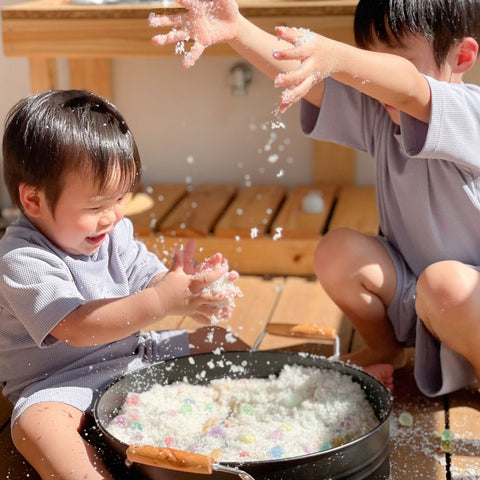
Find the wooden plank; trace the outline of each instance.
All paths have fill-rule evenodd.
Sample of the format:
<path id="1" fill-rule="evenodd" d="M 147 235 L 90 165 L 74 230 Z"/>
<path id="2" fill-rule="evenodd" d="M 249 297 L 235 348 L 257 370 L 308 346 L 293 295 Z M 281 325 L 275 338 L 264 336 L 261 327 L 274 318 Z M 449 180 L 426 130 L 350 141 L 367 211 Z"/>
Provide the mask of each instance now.
<path id="1" fill-rule="evenodd" d="M 440 447 L 440 436 L 445 426 L 445 414 L 442 399 L 431 399 L 421 394 L 416 386 L 413 375 L 413 350 L 406 366 L 395 372 L 394 403 L 394 409 L 391 420 L 390 456 L 391 470 L 391 478 L 397 480 L 446 480 L 445 456 Z M 414 423 L 410 426 L 402 426 L 399 421 L 399 416 L 406 413 L 411 414 Z"/>
<path id="2" fill-rule="evenodd" d="M 277 323 L 298 323 L 332 327 L 337 329 L 340 339 L 341 348 L 344 352 L 348 351 L 349 341 L 351 334 L 351 324 L 345 320 L 341 311 L 328 296 L 318 282 L 296 277 L 287 277 L 277 307 L 270 321 Z M 334 353 L 331 345 L 324 347 L 314 340 L 299 339 L 274 335 L 266 333 L 260 345 L 260 350 L 281 349 L 297 350 L 301 346 L 301 350 L 330 355 Z"/>
<path id="3" fill-rule="evenodd" d="M 424 396 L 418 389 L 416 385 L 413 372 L 414 364 L 414 348 L 407 351 L 407 363 L 405 367 L 395 371 L 394 378 L 394 406 L 391 418 L 390 458 L 391 472 L 391 478 L 397 480 L 414 480 L 418 479 L 441 480 L 446 479 L 445 455 L 440 448 L 440 436 L 445 426 L 445 411 L 442 398 L 432 399 Z M 363 347 L 364 343 L 359 334 L 355 330 L 350 351 L 354 351 Z M 410 414 L 413 422 L 411 426 L 405 426 L 400 423 L 401 414 Z"/>
<path id="4" fill-rule="evenodd" d="M 313 171 L 313 178 L 314 182 L 345 184 L 353 184 L 355 181 L 355 153 L 353 149 L 349 148 L 329 142 L 321 141 L 314 141 Z M 322 35 L 326 35 L 323 31 Z"/>
<path id="5" fill-rule="evenodd" d="M 58 88 L 58 82 L 57 63 L 56 59 L 52 58 L 37 57 L 37 58 L 29 58 L 30 77 L 31 93 L 37 93 Z"/>
<path id="6" fill-rule="evenodd" d="M 106 58 L 78 58 L 69 60 L 70 74 L 70 87 L 74 89 L 83 89 L 91 91 L 105 98 L 112 100 L 112 63 L 110 59 Z"/>
<path id="7" fill-rule="evenodd" d="M 318 240 L 325 227 L 333 205 L 337 187 L 333 185 L 298 185 L 290 192 L 286 201 L 271 227 L 273 232 L 278 228 L 282 228 L 282 234 L 283 238 L 310 238 Z M 302 205 L 302 201 L 307 194 L 320 194 L 325 206 L 322 211 L 318 213 L 308 213 L 303 210 Z"/>
<path id="8" fill-rule="evenodd" d="M 378 211 L 376 203 L 375 188 L 372 186 L 364 186 L 344 185 L 339 192 L 339 197 L 329 226 L 329 230 L 342 227 L 346 227 L 354 229 L 366 234 L 375 235 L 379 233 L 379 224 Z"/>
<path id="9" fill-rule="evenodd" d="M 253 185 L 242 190 L 230 205 L 225 213 L 219 221 L 214 230 L 215 236 L 222 237 L 240 237 L 247 238 L 251 237 L 253 227 L 257 236 L 263 236 L 269 229 L 274 217 L 277 213 L 288 189 L 282 185 Z"/>
<path id="10" fill-rule="evenodd" d="M 240 288 L 245 296 L 235 300 L 236 306 L 231 318 L 226 322 L 219 323 L 219 326 L 230 329 L 242 339 L 246 343 L 252 347 L 260 337 L 273 312 L 282 289 L 283 278 L 278 277 L 270 280 L 265 280 L 261 277 L 251 276 L 241 276 L 236 283 Z M 199 324 L 191 319 L 186 318 L 180 327 L 188 329 L 197 329 Z"/>
<path id="11" fill-rule="evenodd" d="M 450 467 L 452 478 L 459 479 L 469 479 L 478 478 L 480 470 L 480 393 L 477 384 L 453 393 L 449 395 L 449 427 L 454 435 L 454 449 L 450 457 L 451 463 Z"/>
<path id="12" fill-rule="evenodd" d="M 260 275 L 290 275 L 309 276 L 314 274 L 313 267 L 313 256 L 317 243 L 317 239 L 280 239 L 275 241 L 270 238 L 242 239 L 236 241 L 232 239 L 211 236 L 195 238 L 198 251 L 198 260 L 200 261 L 218 252 L 222 253 L 229 261 L 230 267 L 243 274 Z M 180 237 L 174 237 L 159 235 L 139 236 L 139 240 L 143 241 L 149 250 L 158 255 L 168 266 L 172 251 L 186 244 L 192 238 Z"/>
<path id="13" fill-rule="evenodd" d="M 138 235 L 147 235 L 158 230 L 158 225 L 166 216 L 178 203 L 187 193 L 187 188 L 185 184 L 162 184 L 160 185 L 151 185 L 143 188 L 142 192 L 150 196 L 153 201 L 153 206 L 138 214 L 128 215 L 134 225 L 135 231 Z M 132 202 L 135 201 L 135 197 L 133 197 Z"/>
<path id="14" fill-rule="evenodd" d="M 160 225 L 160 230 L 163 234 L 171 236 L 180 236 L 191 237 L 204 236 L 212 232 L 214 226 L 220 216 L 225 210 L 236 192 L 236 187 L 233 185 L 199 185 L 190 192 L 188 196 L 182 199 L 179 203 Z"/>
<path id="15" fill-rule="evenodd" d="M 0 431 L 0 478 L 7 480 L 41 480 L 39 476 L 30 465 L 16 449 L 11 439 L 10 426 L 8 425 Z"/>
<path id="16" fill-rule="evenodd" d="M 3 37 L 4 52 L 6 56 L 78 58 L 109 58 L 131 56 L 163 56 L 175 54 L 175 46 L 155 47 L 150 40 L 154 34 L 166 33 L 166 29 L 150 29 L 147 20 L 150 11 L 168 10 L 173 11 L 171 7 L 164 9 L 159 4 L 143 5 L 137 10 L 134 5 L 119 6 L 111 5 L 88 8 L 57 3 L 57 7 L 51 3 L 43 11 L 34 3 L 29 7 L 11 6 L 2 11 Z M 342 0 L 336 0 L 329 5 L 323 0 L 318 2 L 277 2 L 273 8 L 266 7 L 264 2 L 257 2 L 254 8 L 241 10 L 256 24 L 262 29 L 273 32 L 276 25 L 300 26 L 321 32 L 327 36 L 353 44 L 353 14 L 342 15 Z M 205 55 L 235 55 L 234 50 L 227 45 L 220 44 L 211 46 L 205 51 Z M 326 16 L 320 16 L 312 12 L 324 8 Z M 348 9 L 353 11 L 354 3 L 349 1 Z M 336 7 L 341 7 L 336 15 Z"/>

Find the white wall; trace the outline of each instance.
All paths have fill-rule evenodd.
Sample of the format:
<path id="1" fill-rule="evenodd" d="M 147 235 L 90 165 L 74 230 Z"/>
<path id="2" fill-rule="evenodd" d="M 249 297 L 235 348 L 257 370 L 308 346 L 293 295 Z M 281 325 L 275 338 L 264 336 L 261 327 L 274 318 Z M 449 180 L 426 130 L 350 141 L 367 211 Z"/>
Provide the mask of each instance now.
<path id="1" fill-rule="evenodd" d="M 272 87 L 272 82 L 257 71 L 253 71 L 253 78 L 246 96 L 233 96 L 229 76 L 230 67 L 241 59 L 234 57 L 203 57 L 192 69 L 184 70 L 181 66 L 179 57 L 155 59 L 135 58 L 114 60 L 114 101 L 125 116 L 137 139 L 144 163 L 145 176 L 151 182 L 184 182 L 187 177 L 194 183 L 209 182 L 230 182 L 241 185 L 247 180 L 255 183 L 282 182 L 290 185 L 311 181 L 311 167 L 312 143 L 301 134 L 298 119 L 298 106 L 280 117 L 286 128 L 272 128 L 270 124 L 278 120 L 272 113 L 279 94 L 278 90 Z"/>

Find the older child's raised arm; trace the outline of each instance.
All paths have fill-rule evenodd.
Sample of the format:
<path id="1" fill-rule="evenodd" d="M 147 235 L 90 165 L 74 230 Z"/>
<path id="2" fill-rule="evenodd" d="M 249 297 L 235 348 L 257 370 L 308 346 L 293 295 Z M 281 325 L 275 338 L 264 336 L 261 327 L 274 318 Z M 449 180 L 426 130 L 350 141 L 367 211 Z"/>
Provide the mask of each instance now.
<path id="1" fill-rule="evenodd" d="M 282 110 L 302 98 L 307 98 L 308 89 L 317 82 L 329 76 L 356 89 L 388 106 L 393 107 L 425 122 L 430 120 L 430 89 L 427 81 L 411 61 L 399 55 L 361 49 L 314 33 L 286 27 L 276 27 L 277 35 L 291 44 L 288 48 L 274 51 L 274 55 L 277 60 L 298 60 L 300 63 L 297 69 L 287 73 L 278 75 L 275 81 L 276 86 L 285 87 L 281 97 Z"/>

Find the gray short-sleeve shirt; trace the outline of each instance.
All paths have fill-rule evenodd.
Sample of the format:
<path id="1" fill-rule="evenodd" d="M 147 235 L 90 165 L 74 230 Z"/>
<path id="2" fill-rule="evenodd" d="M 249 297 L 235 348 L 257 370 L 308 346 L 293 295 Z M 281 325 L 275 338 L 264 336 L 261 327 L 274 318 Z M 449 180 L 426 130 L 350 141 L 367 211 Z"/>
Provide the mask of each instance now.
<path id="1" fill-rule="evenodd" d="M 156 256 L 147 250 L 144 244 L 134 239 L 132 224 L 128 219 L 121 220 L 94 255 L 69 255 L 52 243 L 33 226 L 23 214 L 18 221 L 9 227 L 0 242 L 0 384 L 3 388 L 3 394 L 15 404 L 25 388 L 43 384 L 55 386 L 54 377 L 68 379 L 68 371 L 82 379 L 76 382 L 88 386 L 88 382 L 83 376 L 97 364 L 103 366 L 99 369 L 112 379 L 121 372 L 112 367 L 119 364 L 117 359 L 131 357 L 146 340 L 139 333 L 110 344 L 87 347 L 73 347 L 54 338 L 49 333 L 64 317 L 80 305 L 95 299 L 127 296 L 145 288 L 153 277 L 166 269 Z M 185 335 L 176 345 L 176 354 L 188 354 L 188 341 Z"/>

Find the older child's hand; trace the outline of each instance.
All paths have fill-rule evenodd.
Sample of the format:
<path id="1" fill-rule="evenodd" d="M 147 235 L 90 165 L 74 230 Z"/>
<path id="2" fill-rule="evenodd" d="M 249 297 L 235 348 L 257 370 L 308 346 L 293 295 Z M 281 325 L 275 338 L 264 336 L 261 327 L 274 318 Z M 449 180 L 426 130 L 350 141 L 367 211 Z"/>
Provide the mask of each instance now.
<path id="1" fill-rule="evenodd" d="M 301 62 L 299 67 L 287 73 L 281 73 L 275 79 L 275 87 L 285 87 L 281 95 L 280 111 L 285 111 L 293 104 L 305 96 L 314 85 L 334 73 L 336 65 L 333 49 L 335 42 L 327 38 L 314 33 L 309 30 L 300 28 L 276 27 L 277 37 L 292 44 L 293 48 L 281 50 L 274 50 L 273 55 L 276 60 L 297 60 Z"/>
<path id="2" fill-rule="evenodd" d="M 190 51 L 185 53 L 183 63 L 185 69 L 193 66 L 205 49 L 212 44 L 228 41 L 236 37 L 237 29 L 237 19 L 239 15 L 238 6 L 234 0 L 178 0 L 179 4 L 187 9 L 186 12 L 168 15 L 151 15 L 149 19 L 150 27 L 173 27 L 168 34 L 154 36 L 152 40 L 153 44 L 160 46 L 192 40 L 194 43 Z"/>

